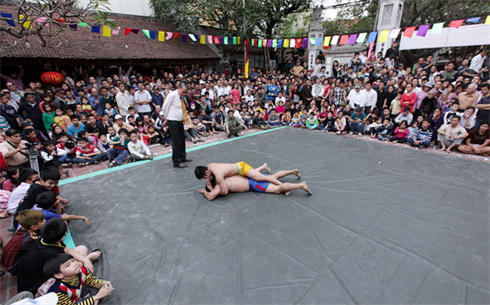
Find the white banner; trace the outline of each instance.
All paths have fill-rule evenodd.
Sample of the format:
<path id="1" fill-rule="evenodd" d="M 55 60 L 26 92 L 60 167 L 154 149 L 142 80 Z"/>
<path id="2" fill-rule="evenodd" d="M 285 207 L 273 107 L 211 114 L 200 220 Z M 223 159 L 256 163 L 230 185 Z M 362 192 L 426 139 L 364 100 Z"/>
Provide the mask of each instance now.
<path id="1" fill-rule="evenodd" d="M 454 28 L 443 28 L 441 34 L 431 34 L 431 30 L 429 30 L 425 37 L 416 36 L 417 32 L 416 30 L 411 38 L 402 36 L 400 44 L 400 50 L 425 49 L 451 47 L 469 46 L 482 45 L 490 45 L 490 25 L 480 24 L 463 26 L 458 29 Z"/>

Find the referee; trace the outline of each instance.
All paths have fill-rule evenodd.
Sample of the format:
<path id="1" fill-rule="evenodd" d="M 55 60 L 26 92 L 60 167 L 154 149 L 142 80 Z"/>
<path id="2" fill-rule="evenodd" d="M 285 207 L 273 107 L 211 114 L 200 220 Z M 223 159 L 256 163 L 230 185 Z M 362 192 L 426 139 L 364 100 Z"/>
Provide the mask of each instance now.
<path id="1" fill-rule="evenodd" d="M 167 119 L 169 131 L 172 139 L 172 156 L 173 166 L 176 168 L 184 168 L 188 166 L 182 163 L 193 161 L 186 158 L 185 138 L 184 131 L 184 122 L 190 124 L 189 118 L 183 98 L 183 96 L 187 93 L 188 89 L 187 85 L 182 82 L 178 89 L 170 92 L 165 99 L 162 110 L 166 119 Z"/>

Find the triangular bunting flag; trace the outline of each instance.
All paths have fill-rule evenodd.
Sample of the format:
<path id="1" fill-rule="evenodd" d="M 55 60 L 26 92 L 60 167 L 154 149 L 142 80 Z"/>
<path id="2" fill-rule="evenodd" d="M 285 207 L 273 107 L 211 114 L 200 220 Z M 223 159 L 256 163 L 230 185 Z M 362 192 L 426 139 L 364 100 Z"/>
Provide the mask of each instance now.
<path id="1" fill-rule="evenodd" d="M 310 36 L 309 43 L 310 41 L 310 45 L 315 45 L 316 41 L 316 39 L 311 37 Z"/>
<path id="2" fill-rule="evenodd" d="M 211 35 L 207 35 L 208 41 L 209 44 L 213 44 L 213 37 Z"/>
<path id="3" fill-rule="evenodd" d="M 423 26 L 419 26 L 419 28 L 417 32 L 417 36 L 424 37 L 425 37 L 427 33 L 430 26 L 431 25 L 421 25 Z"/>
<path id="4" fill-rule="evenodd" d="M 224 38 L 224 44 L 227 45 L 228 45 L 228 38 L 226 35 Z"/>
<path id="5" fill-rule="evenodd" d="M 331 40 L 331 45 L 337 45 L 338 41 L 340 37 L 341 36 L 335 35 L 334 35 Z"/>
<path id="6" fill-rule="evenodd" d="M 273 39 L 272 42 L 272 47 L 275 48 L 277 47 L 277 39 Z"/>
<path id="7" fill-rule="evenodd" d="M 213 39 L 215 44 L 219 44 L 219 37 L 217 36 L 213 36 Z"/>
<path id="8" fill-rule="evenodd" d="M 357 38 L 356 43 L 364 43 L 365 40 L 367 36 L 367 33 L 360 33 L 358 37 Z"/>
<path id="9" fill-rule="evenodd" d="M 315 46 L 321 46 L 323 41 L 323 38 L 321 37 L 317 37 L 315 42 Z"/>
<path id="10" fill-rule="evenodd" d="M 173 37 L 174 39 L 179 38 L 177 37 L 181 34 L 177 32 L 175 32 L 174 34 L 173 32 Z"/>
<path id="11" fill-rule="evenodd" d="M 283 39 L 279 39 L 278 42 L 277 47 L 282 48 L 283 46 L 284 40 Z"/>
<path id="12" fill-rule="evenodd" d="M 142 31 L 146 36 L 148 39 L 151 39 L 149 30 L 145 29 L 142 29 Z"/>
<path id="13" fill-rule="evenodd" d="M 377 37 L 378 32 L 371 32 L 369 36 L 367 43 L 368 41 L 368 43 L 375 42 Z"/>
<path id="14" fill-rule="evenodd" d="M 358 34 L 351 34 L 349 38 L 348 43 L 350 45 L 352 45 L 356 43 L 356 41 Z"/>
<path id="15" fill-rule="evenodd" d="M 100 33 L 100 25 L 92 25 L 91 32 L 94 33 Z"/>
<path id="16" fill-rule="evenodd" d="M 166 32 L 165 40 L 168 40 L 172 38 L 173 36 L 173 32 Z"/>
<path id="17" fill-rule="evenodd" d="M 150 37 L 153 41 L 154 40 L 156 39 L 157 31 L 152 31 L 154 30 L 150 31 Z"/>
<path id="18" fill-rule="evenodd" d="M 460 19 L 462 20 L 455 20 L 450 22 L 449 27 L 455 28 L 457 29 L 461 26 L 464 21 L 464 19 Z"/>
<path id="19" fill-rule="evenodd" d="M 188 34 L 188 35 L 193 42 L 196 42 L 197 40 L 197 39 L 194 34 Z"/>
<path id="20" fill-rule="evenodd" d="M 410 38 L 412 37 L 414 32 L 416 28 L 415 26 L 411 27 L 406 28 L 403 34 L 403 36 Z"/>
<path id="21" fill-rule="evenodd" d="M 165 32 L 163 31 L 159 31 L 158 34 L 158 41 L 165 41 Z"/>
<path id="22" fill-rule="evenodd" d="M 289 48 L 290 39 L 285 39 L 283 45 L 284 48 Z"/>
<path id="23" fill-rule="evenodd" d="M 348 35 L 342 35 L 340 39 L 339 45 L 344 45 L 346 44 L 348 39 Z"/>
<path id="24" fill-rule="evenodd" d="M 379 41 L 379 42 L 383 43 L 381 42 L 386 42 L 388 38 L 389 32 L 389 30 L 384 30 L 380 32 Z"/>
<path id="25" fill-rule="evenodd" d="M 270 39 L 267 40 L 267 45 L 265 45 L 269 48 L 272 47 L 272 40 Z"/>
<path id="26" fill-rule="evenodd" d="M 205 35 L 201 35 L 200 38 L 200 44 L 205 44 L 206 42 L 206 36 Z"/>
<path id="27" fill-rule="evenodd" d="M 473 23 L 478 23 L 481 18 L 482 17 L 474 17 L 476 18 L 471 18 L 466 20 L 466 22 Z"/>
<path id="28" fill-rule="evenodd" d="M 121 28 L 122 27 L 118 27 L 112 30 L 112 35 L 118 35 Z"/>
<path id="29" fill-rule="evenodd" d="M 241 37 L 237 37 L 237 44 L 241 44 Z"/>
<path id="30" fill-rule="evenodd" d="M 330 45 L 331 37 L 332 36 L 328 36 L 324 38 L 323 47 L 328 47 Z"/>
<path id="31" fill-rule="evenodd" d="M 5 13 L 1 12 L 0 15 L 1 17 L 6 18 L 12 19 L 13 17 L 14 16 L 10 13 Z M 12 20 L 6 20 L 7 24 L 13 27 L 15 27 L 15 22 Z"/>
<path id="32" fill-rule="evenodd" d="M 131 32 L 135 34 L 138 34 L 141 30 L 136 28 L 132 28 L 134 29 L 131 29 Z"/>
<path id="33" fill-rule="evenodd" d="M 111 37 L 112 32 L 110 28 L 104 25 L 103 26 L 103 36 L 106 37 Z"/>
<path id="34" fill-rule="evenodd" d="M 182 33 L 181 36 L 183 44 L 184 43 L 188 42 L 187 41 L 187 34 L 186 33 Z"/>
<path id="35" fill-rule="evenodd" d="M 83 27 L 87 27 L 88 25 L 88 23 L 84 22 L 80 22 L 79 21 L 78 26 Z"/>
<path id="36" fill-rule="evenodd" d="M 131 28 L 130 28 L 125 28 L 125 36 L 126 36 L 133 31 L 132 30 Z"/>
<path id="37" fill-rule="evenodd" d="M 219 36 L 218 38 L 219 44 L 224 44 L 224 37 L 223 36 Z"/>
<path id="38" fill-rule="evenodd" d="M 397 28 L 399 29 L 395 29 L 391 30 L 388 37 L 391 39 L 396 39 L 398 36 L 401 30 L 402 29 Z"/>
<path id="39" fill-rule="evenodd" d="M 431 30 L 431 34 L 435 34 L 438 35 L 442 33 L 444 22 L 442 22 L 434 24 Z"/>
<path id="40" fill-rule="evenodd" d="M 490 25 L 490 15 L 486 17 L 485 23 L 486 25 Z"/>
<path id="41" fill-rule="evenodd" d="M 236 45 L 237 43 L 237 37 L 233 37 L 233 44 Z"/>

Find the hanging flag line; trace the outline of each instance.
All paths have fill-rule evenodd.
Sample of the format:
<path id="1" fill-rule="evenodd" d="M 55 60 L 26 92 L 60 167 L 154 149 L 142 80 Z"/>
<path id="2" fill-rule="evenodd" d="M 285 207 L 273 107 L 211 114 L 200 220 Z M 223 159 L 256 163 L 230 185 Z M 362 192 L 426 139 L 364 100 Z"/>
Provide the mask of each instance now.
<path id="1" fill-rule="evenodd" d="M 403 29 L 403 36 L 411 38 L 415 32 L 417 37 L 425 37 L 428 35 L 441 35 L 445 22 L 439 22 L 439 23 L 420 25 L 417 30 L 417 26 L 380 31 L 335 35 L 313 38 L 292 38 L 272 39 L 252 38 L 244 40 L 248 45 L 253 47 L 282 48 L 306 48 L 310 45 L 321 46 L 326 47 L 340 45 L 351 45 L 364 43 L 385 42 L 389 39 L 397 39 Z M 173 39 L 179 39 L 184 43 L 190 42 L 202 44 L 233 45 L 241 45 L 241 37 L 237 36 L 222 36 L 151 30 L 124 27 L 124 37 L 132 33 L 136 35 L 141 32 L 149 39 L 163 42 Z M 79 27 L 83 28 L 91 26 L 91 33 L 100 34 L 105 37 L 111 37 L 122 33 L 122 27 L 112 28 L 105 25 L 89 24 L 85 22 L 65 21 L 61 19 L 54 19 L 57 23 L 68 25 L 71 29 L 76 31 Z M 21 26 L 25 28 L 32 29 L 34 22 L 41 25 L 48 27 L 50 23 L 46 23 L 46 18 L 39 17 L 32 21 L 30 17 L 19 15 L 17 19 Z M 448 27 L 458 29 L 464 22 L 476 24 L 484 17 L 472 17 L 472 18 L 453 20 L 449 22 Z M 15 19 L 11 13 L 0 12 L 0 16 L 10 20 L 4 20 L 9 26 L 16 27 Z M 484 25 L 490 25 L 490 14 L 485 19 Z"/>

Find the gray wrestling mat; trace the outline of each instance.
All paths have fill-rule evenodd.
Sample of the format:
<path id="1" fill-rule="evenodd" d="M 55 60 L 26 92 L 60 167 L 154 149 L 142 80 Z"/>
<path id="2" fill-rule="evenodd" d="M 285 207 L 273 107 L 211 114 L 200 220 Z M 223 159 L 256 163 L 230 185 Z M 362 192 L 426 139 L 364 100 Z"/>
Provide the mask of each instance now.
<path id="1" fill-rule="evenodd" d="M 490 165 L 318 132 L 285 128 L 194 151 L 188 154 L 194 160 L 186 170 L 172 168 L 168 158 L 63 185 L 61 190 L 72 201 L 66 212 L 88 216 L 94 224 L 90 227 L 78 220 L 70 225 L 76 243 L 103 250 L 102 260 L 95 265 L 98 274 L 111 281 L 116 291 L 103 304 L 490 304 L 489 281 L 489 181 Z M 194 177 L 193 167 L 214 162 L 233 162 L 244 161 L 255 167 L 266 161 L 273 170 L 299 168 L 314 194 L 309 196 L 301 190 L 292 191 L 291 196 L 251 193 L 231 194 L 209 203 L 197 190 L 205 184 Z M 281 180 L 295 182 L 295 176 Z"/>

